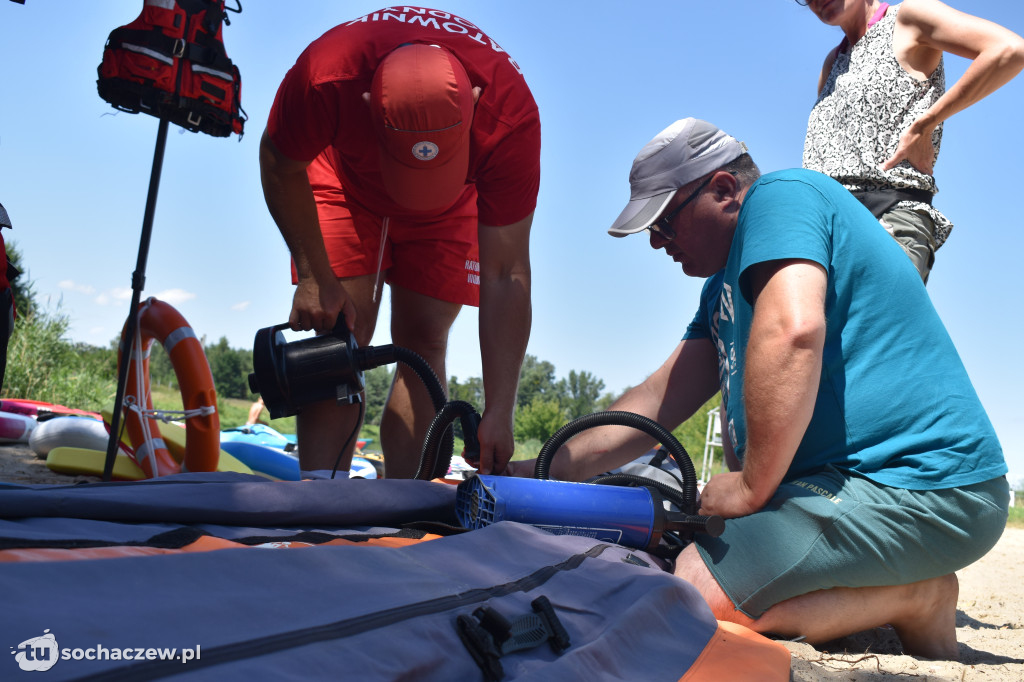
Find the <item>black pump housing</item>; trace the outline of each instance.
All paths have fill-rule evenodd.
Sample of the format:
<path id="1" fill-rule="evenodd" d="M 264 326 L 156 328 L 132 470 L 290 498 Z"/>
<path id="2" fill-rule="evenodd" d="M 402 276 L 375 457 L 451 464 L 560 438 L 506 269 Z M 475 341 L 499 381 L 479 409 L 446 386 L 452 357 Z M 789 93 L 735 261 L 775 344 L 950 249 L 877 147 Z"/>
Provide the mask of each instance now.
<path id="1" fill-rule="evenodd" d="M 355 356 L 357 345 L 342 316 L 338 321 L 331 333 L 289 342 L 285 340 L 283 330 L 290 326 L 285 323 L 259 330 L 255 336 L 253 354 L 253 372 L 249 376 L 250 390 L 261 395 L 272 419 L 294 415 L 305 405 L 335 399 L 339 404 L 360 402 L 364 384 L 363 374 Z"/>

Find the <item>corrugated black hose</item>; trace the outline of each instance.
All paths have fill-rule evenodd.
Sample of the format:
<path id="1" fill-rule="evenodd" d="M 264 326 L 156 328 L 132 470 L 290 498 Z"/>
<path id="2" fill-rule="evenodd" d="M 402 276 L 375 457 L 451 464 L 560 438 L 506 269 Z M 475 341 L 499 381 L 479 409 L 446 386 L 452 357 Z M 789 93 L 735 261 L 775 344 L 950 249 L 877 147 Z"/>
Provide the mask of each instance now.
<path id="1" fill-rule="evenodd" d="M 638 429 L 651 436 L 664 446 L 679 466 L 682 477 L 682 499 L 685 503 L 679 506 L 688 514 L 696 513 L 697 490 L 696 475 L 692 462 L 681 444 L 667 429 L 648 417 L 629 412 L 619 411 L 608 411 L 582 416 L 564 425 L 545 443 L 537 457 L 534 474 L 537 479 L 550 479 L 550 462 L 562 445 L 573 437 L 584 431 L 597 426 L 612 425 L 626 426 Z"/>
<path id="2" fill-rule="evenodd" d="M 408 366 L 416 373 L 430 394 L 434 409 L 437 414 L 431 424 L 432 429 L 448 403 L 444 387 L 431 367 L 422 356 L 411 350 L 391 344 L 380 346 L 371 346 L 356 349 L 354 354 L 359 368 L 364 371 L 388 364 L 400 362 Z M 454 437 L 451 428 L 442 428 L 437 435 L 431 451 L 431 458 L 439 452 L 447 452 L 449 460 L 444 460 L 445 468 L 441 475 L 447 472 L 447 466 L 454 448 Z M 441 466 L 433 459 L 429 463 L 429 470 L 425 468 L 423 459 L 428 451 L 425 444 L 416 478 L 434 473 L 434 469 Z M 443 425 L 447 427 L 453 419 Z M 476 432 L 474 427 L 473 432 L 474 441 Z M 428 428 L 428 440 L 431 433 Z"/>
<path id="3" fill-rule="evenodd" d="M 459 400 L 447 402 L 434 418 L 429 426 L 425 437 L 419 466 L 415 478 L 422 480 L 430 480 L 444 477 L 448 469 L 453 451 L 453 445 L 450 426 L 456 418 L 460 418 L 464 434 L 467 454 L 471 460 L 479 457 L 479 446 L 476 434 L 480 416 L 470 403 Z M 443 436 L 448 436 L 446 441 L 441 442 Z"/>

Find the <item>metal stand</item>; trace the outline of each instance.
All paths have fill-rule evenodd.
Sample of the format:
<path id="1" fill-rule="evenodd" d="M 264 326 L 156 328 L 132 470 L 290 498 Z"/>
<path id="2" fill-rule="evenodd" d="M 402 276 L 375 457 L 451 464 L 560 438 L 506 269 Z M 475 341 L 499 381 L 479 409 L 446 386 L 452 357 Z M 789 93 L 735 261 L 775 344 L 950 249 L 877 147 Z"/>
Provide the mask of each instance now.
<path id="1" fill-rule="evenodd" d="M 118 373 L 118 381 L 102 480 L 110 482 L 120 442 L 120 423 L 129 366 L 131 358 L 141 293 L 144 288 L 146 266 L 152 230 L 152 226 L 169 124 L 166 119 L 160 118 L 141 235 L 136 268 L 132 276 L 132 287 L 133 291 L 129 313 L 121 340 L 121 349 Z"/>

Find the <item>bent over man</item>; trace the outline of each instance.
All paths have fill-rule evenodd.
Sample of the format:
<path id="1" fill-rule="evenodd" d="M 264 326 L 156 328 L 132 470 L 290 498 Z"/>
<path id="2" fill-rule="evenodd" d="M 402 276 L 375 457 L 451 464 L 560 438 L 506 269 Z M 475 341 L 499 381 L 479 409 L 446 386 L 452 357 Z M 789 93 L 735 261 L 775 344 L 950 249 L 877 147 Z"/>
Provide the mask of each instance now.
<path id="1" fill-rule="evenodd" d="M 266 202 L 290 250 L 296 289 L 289 321 L 293 330 L 330 330 L 341 312 L 359 345 L 368 345 L 374 331 L 383 283 L 390 285 L 392 342 L 421 355 L 444 382 L 448 332 L 462 305 L 478 305 L 486 406 L 479 428 L 481 471 L 502 470 L 513 452 L 512 414 L 531 321 L 529 237 L 539 184 L 540 123 L 536 104 L 515 60 L 470 21 L 441 10 L 403 6 L 381 10 L 335 27 L 307 47 L 280 85 L 260 147 L 261 174 Z M 424 435 L 435 412 L 428 393 L 415 373 L 399 365 L 380 426 L 388 478 L 414 476 Z M 353 449 L 344 440 L 358 425 L 358 407 L 327 402 L 304 407 L 297 419 L 300 465 L 308 477 L 330 476 L 332 468 L 348 469 Z"/>

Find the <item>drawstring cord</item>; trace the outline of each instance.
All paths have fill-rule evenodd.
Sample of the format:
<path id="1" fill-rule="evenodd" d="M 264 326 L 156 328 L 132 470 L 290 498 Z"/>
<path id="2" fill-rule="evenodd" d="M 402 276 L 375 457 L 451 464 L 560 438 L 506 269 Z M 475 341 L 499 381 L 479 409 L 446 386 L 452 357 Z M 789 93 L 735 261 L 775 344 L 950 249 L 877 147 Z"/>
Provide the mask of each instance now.
<path id="1" fill-rule="evenodd" d="M 382 233 L 376 268 L 376 276 L 372 300 L 375 304 L 378 300 L 378 295 L 380 290 L 381 276 L 381 268 L 386 240 L 388 235 L 389 223 L 389 217 L 386 216 L 383 218 Z"/>

